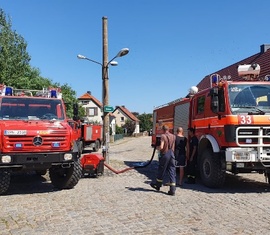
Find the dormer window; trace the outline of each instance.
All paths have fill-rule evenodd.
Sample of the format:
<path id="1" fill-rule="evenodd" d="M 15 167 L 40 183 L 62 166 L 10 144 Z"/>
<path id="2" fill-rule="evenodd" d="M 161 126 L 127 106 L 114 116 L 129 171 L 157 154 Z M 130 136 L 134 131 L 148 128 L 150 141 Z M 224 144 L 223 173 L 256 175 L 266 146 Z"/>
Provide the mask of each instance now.
<path id="1" fill-rule="evenodd" d="M 89 104 L 89 101 L 85 100 L 80 101 L 82 102 L 82 105 L 86 105 Z"/>

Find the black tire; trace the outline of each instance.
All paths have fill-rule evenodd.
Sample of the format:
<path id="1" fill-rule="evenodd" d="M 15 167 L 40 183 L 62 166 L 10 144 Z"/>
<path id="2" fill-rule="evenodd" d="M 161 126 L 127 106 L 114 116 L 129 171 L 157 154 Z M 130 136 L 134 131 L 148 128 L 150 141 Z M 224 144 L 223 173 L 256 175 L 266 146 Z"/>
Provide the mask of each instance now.
<path id="1" fill-rule="evenodd" d="M 75 162 L 68 168 L 62 168 L 61 166 L 53 167 L 50 168 L 49 171 L 50 178 L 52 183 L 56 188 L 61 189 L 70 189 L 74 187 L 82 176 L 82 167 L 80 162 L 79 159 L 77 161 L 73 161 Z"/>
<path id="2" fill-rule="evenodd" d="M 82 141 L 78 141 L 77 143 L 78 147 L 78 154 L 80 158 L 83 152 L 83 145 Z"/>
<path id="3" fill-rule="evenodd" d="M 266 179 L 268 183 L 269 185 L 270 183 L 270 173 L 265 173 Z"/>
<path id="4" fill-rule="evenodd" d="M 95 142 L 95 146 L 93 147 L 93 151 L 96 152 L 98 152 L 100 148 L 100 144 L 99 140 L 96 140 Z"/>
<path id="5" fill-rule="evenodd" d="M 10 185 L 10 181 L 11 177 L 10 171 L 5 169 L 1 169 L 0 172 L 0 194 L 2 194 L 6 193 Z"/>
<path id="6" fill-rule="evenodd" d="M 224 184 L 225 180 L 226 173 L 225 169 L 222 169 L 222 161 L 220 157 L 216 155 L 209 149 L 205 149 L 202 154 L 201 158 L 199 162 L 200 166 L 200 173 L 201 179 L 204 185 L 211 188 L 218 188 L 222 186 Z"/>
<path id="7" fill-rule="evenodd" d="M 42 176 L 46 175 L 47 171 L 47 169 L 43 169 L 45 170 L 36 170 L 36 174 L 40 176 Z"/>

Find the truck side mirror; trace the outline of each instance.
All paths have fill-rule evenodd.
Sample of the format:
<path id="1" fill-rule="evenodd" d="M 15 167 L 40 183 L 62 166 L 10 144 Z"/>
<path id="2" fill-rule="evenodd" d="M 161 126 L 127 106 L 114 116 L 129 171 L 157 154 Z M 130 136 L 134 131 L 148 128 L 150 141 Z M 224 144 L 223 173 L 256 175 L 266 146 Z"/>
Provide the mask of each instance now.
<path id="1" fill-rule="evenodd" d="M 73 106 L 73 120 L 78 121 L 79 119 L 78 115 L 79 111 L 79 108 L 77 103 L 74 103 Z"/>
<path id="2" fill-rule="evenodd" d="M 79 104 L 75 103 L 73 105 L 73 112 L 74 116 L 77 116 L 78 114 L 78 105 Z"/>
<path id="3" fill-rule="evenodd" d="M 219 101 L 218 96 L 213 96 L 211 100 L 211 109 L 213 113 L 218 113 L 219 109 Z"/>
<path id="4" fill-rule="evenodd" d="M 211 109 L 213 113 L 218 113 L 219 109 L 219 102 L 218 91 L 219 93 L 218 87 L 214 87 L 210 90 L 211 100 Z"/>
<path id="5" fill-rule="evenodd" d="M 210 90 L 210 94 L 213 98 L 213 96 L 218 96 L 219 91 L 218 88 L 219 87 L 214 87 Z"/>

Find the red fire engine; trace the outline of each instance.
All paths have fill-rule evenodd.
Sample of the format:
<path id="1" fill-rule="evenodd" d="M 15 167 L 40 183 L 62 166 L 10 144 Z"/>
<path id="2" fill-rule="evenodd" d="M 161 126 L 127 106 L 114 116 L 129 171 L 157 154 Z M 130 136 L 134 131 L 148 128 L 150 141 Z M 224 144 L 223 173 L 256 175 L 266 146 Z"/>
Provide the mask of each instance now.
<path id="1" fill-rule="evenodd" d="M 263 79 L 259 79 L 260 66 L 256 64 L 250 65 L 240 65 L 238 68 L 238 75 L 243 79 L 236 81 L 225 80 L 217 74 L 210 76 L 210 82 L 211 86 L 207 89 L 197 92 L 196 86 L 192 88 L 188 98 L 180 99 L 157 108 L 153 112 L 153 130 L 152 145 L 155 145 L 160 136 L 160 127 L 164 124 L 169 125 L 173 134 L 178 126 L 182 126 L 186 131 L 189 126 L 195 128 L 197 137 L 199 139 L 197 167 L 199 171 L 202 182 L 209 187 L 221 187 L 225 180 L 226 171 L 236 174 L 241 173 L 252 173 L 250 172 L 264 173 L 269 183 L 270 177 L 270 78 L 268 75 Z"/>
<path id="2" fill-rule="evenodd" d="M 104 160 L 101 154 L 97 153 L 101 146 L 102 140 L 102 125 L 97 124 L 83 123 L 76 120 L 77 118 L 75 117 L 75 120 L 68 120 L 69 125 L 72 127 L 73 131 L 74 139 L 76 140 L 79 152 L 82 169 L 82 173 L 83 177 L 86 174 L 96 176 L 102 175 L 104 171 Z M 92 148 L 95 153 L 81 155 L 87 151 L 87 148 Z"/>
<path id="3" fill-rule="evenodd" d="M 98 124 L 89 124 L 74 120 L 68 120 L 69 123 L 73 130 L 74 137 L 77 141 L 78 147 L 79 145 L 79 151 L 81 155 L 85 149 L 88 148 L 92 148 L 93 151 L 96 152 L 100 149 L 102 141 L 102 125 Z"/>
<path id="4" fill-rule="evenodd" d="M 73 130 L 68 123 L 65 112 L 65 109 L 60 90 L 51 88 L 40 90 L 16 89 L 1 84 L 0 89 L 0 183 L 0 194 L 5 193 L 9 189 L 11 173 L 17 171 L 33 171 L 45 173 L 49 168 L 49 173 L 52 184 L 59 189 L 66 189 L 73 188 L 78 182 L 81 176 L 82 172 L 78 151 L 78 147 L 74 138 Z"/>

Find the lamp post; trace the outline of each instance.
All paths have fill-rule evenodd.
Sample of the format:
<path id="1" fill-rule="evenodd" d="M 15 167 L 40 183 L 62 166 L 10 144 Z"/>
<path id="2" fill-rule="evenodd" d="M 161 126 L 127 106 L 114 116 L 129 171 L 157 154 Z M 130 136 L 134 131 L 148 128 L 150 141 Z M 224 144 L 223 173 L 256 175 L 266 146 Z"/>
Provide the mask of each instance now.
<path id="1" fill-rule="evenodd" d="M 100 65 L 101 65 L 102 69 L 102 92 L 103 114 L 103 132 L 102 139 L 103 137 L 102 143 L 103 141 L 102 149 L 103 157 L 108 164 L 109 160 L 108 153 L 109 131 L 109 117 L 108 113 L 110 113 L 104 109 L 109 106 L 109 82 L 108 71 L 109 65 L 116 66 L 119 64 L 113 59 L 127 55 L 129 53 L 129 49 L 128 48 L 124 48 L 119 51 L 116 56 L 115 56 L 110 60 L 108 62 L 108 43 L 107 22 L 107 17 L 102 17 L 103 23 L 103 62 L 101 63 L 94 60 L 90 59 L 85 56 L 79 54 L 77 57 L 79 59 L 84 59 Z"/>

